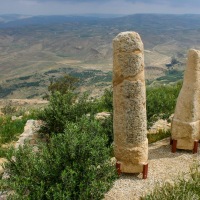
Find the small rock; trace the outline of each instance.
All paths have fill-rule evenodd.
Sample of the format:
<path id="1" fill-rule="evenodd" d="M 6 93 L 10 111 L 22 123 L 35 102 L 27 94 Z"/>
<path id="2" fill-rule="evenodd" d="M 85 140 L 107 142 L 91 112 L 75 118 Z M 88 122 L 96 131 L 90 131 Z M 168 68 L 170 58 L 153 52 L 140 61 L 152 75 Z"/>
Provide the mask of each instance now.
<path id="1" fill-rule="evenodd" d="M 95 119 L 99 120 L 103 120 L 109 117 L 110 115 L 110 113 L 108 112 L 100 112 L 102 113 L 97 113 L 95 117 Z"/>
<path id="2" fill-rule="evenodd" d="M 3 174 L 4 172 L 3 164 L 7 161 L 5 158 L 0 158 L 0 174 Z"/>
<path id="3" fill-rule="evenodd" d="M 11 119 L 12 121 L 20 119 L 22 119 L 23 116 L 19 116 L 19 117 L 16 116 L 12 116 Z"/>
<path id="4" fill-rule="evenodd" d="M 155 134 L 159 132 L 160 131 L 167 131 L 171 129 L 171 123 L 168 123 L 167 120 L 159 119 L 161 120 L 156 121 L 153 125 L 148 131 L 148 134 Z"/>

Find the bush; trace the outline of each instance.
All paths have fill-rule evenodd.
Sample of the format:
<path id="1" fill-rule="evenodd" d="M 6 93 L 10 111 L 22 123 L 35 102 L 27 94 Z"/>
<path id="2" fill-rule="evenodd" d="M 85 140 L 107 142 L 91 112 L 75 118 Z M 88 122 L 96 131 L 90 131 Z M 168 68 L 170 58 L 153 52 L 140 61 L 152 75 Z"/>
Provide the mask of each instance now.
<path id="1" fill-rule="evenodd" d="M 75 93 L 69 92 L 64 95 L 58 92 L 51 95 L 50 101 L 48 106 L 39 114 L 39 118 L 45 122 L 44 126 L 41 128 L 40 132 L 47 135 L 51 136 L 52 134 L 56 134 L 64 131 L 65 125 L 67 121 L 74 122 L 78 122 L 83 115 L 86 115 L 92 119 L 96 113 L 104 111 L 110 111 L 111 116 L 105 119 L 100 122 L 103 129 L 103 133 L 108 136 L 108 146 L 113 142 L 113 127 L 112 104 L 112 93 L 110 90 L 106 90 L 103 96 L 99 99 L 93 101 L 88 99 L 88 95 L 85 94 L 78 98 Z"/>
<path id="2" fill-rule="evenodd" d="M 113 116 L 111 112 L 111 115 L 103 120 L 101 121 L 100 121 L 102 128 L 102 132 L 107 135 L 108 139 L 108 144 L 109 146 L 112 145 L 112 144 L 114 140 L 113 124 Z"/>
<path id="3" fill-rule="evenodd" d="M 100 106 L 101 104 L 101 109 L 105 111 L 112 112 L 113 110 L 113 93 L 111 89 L 105 89 L 103 96 L 100 98 L 100 103 L 101 101 Z"/>
<path id="4" fill-rule="evenodd" d="M 50 85 L 48 86 L 48 90 L 50 94 L 46 94 L 43 98 L 45 99 L 49 99 L 50 95 L 54 93 L 56 92 L 60 92 L 61 94 L 65 94 L 69 92 L 70 91 L 74 91 L 77 86 L 77 82 L 78 84 L 79 79 L 68 75 L 69 74 L 65 74 L 65 75 L 57 79 L 51 79 L 50 81 Z"/>
<path id="5" fill-rule="evenodd" d="M 62 132 L 63 132 L 66 122 L 70 121 L 72 122 L 76 122 L 81 116 L 90 112 L 92 107 L 90 102 L 88 100 L 88 96 L 85 94 L 79 98 L 73 93 L 69 91 L 69 92 L 65 94 L 61 94 L 60 92 L 56 92 L 51 95 L 49 104 L 40 115 L 39 118 L 44 121 L 45 121 L 45 124 L 43 128 L 42 126 L 41 132 L 47 133 L 49 134 L 53 133 L 56 134 Z"/>
<path id="6" fill-rule="evenodd" d="M 92 108 L 92 110 L 91 110 L 93 114 L 104 111 L 112 113 L 113 111 L 113 93 L 111 89 L 105 89 L 104 93 L 101 97 L 96 99 L 90 100 Z"/>
<path id="7" fill-rule="evenodd" d="M 13 199 L 53 199 L 102 199 L 105 193 L 110 187 L 115 177 L 115 169 L 110 163 L 110 149 L 107 145 L 108 141 L 107 135 L 103 134 L 101 124 L 97 121 L 82 117 L 79 122 L 76 123 L 68 121 L 65 127 L 64 134 L 59 134 L 53 135 L 48 144 L 41 144 L 39 147 L 39 151 L 35 152 L 30 147 L 26 146 L 13 153 L 15 158 L 15 159 L 7 154 L 8 163 L 6 163 L 7 173 L 10 175 L 8 179 L 1 181 L 2 189 L 14 191 L 14 195 L 9 197 Z"/>
<path id="8" fill-rule="evenodd" d="M 148 87 L 147 90 L 147 112 L 148 126 L 151 126 L 153 122 L 154 122 L 161 118 L 162 119 L 168 119 L 172 113 L 174 113 L 175 108 L 178 95 L 182 86 L 182 82 L 180 82 L 174 85 L 163 86 L 153 87 Z"/>

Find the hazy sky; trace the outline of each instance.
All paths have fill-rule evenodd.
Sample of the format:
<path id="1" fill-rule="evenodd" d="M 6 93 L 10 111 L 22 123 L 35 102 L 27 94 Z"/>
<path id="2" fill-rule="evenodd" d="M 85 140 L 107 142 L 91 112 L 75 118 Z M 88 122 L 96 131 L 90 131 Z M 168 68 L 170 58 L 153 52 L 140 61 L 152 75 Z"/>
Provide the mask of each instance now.
<path id="1" fill-rule="evenodd" d="M 74 14 L 104 13 L 109 14 L 123 14 L 146 13 L 167 13 L 182 14 L 187 13 L 196 14 L 200 14 L 200 0 L 0 0 L 0 14 L 9 14 L 13 13 L 18 14 L 43 15 L 59 14 L 63 15 Z"/>

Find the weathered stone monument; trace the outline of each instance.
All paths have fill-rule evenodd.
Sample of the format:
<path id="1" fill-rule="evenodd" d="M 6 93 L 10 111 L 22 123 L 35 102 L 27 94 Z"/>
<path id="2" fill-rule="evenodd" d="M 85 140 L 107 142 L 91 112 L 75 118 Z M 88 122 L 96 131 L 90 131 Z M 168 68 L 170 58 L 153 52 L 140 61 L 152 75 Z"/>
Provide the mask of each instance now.
<path id="1" fill-rule="evenodd" d="M 172 126 L 171 130 L 172 134 L 172 141 L 171 139 L 172 147 L 172 152 L 176 152 L 176 148 L 179 149 L 193 150 L 193 154 L 197 152 L 198 145 L 198 141 L 200 137 L 200 51 L 192 49 L 188 53 L 188 57 L 187 64 L 184 76 L 183 85 L 179 95 L 177 101 L 175 112 L 172 122 Z"/>
<path id="2" fill-rule="evenodd" d="M 143 172 L 143 178 L 147 178 L 148 160 L 148 146 L 147 131 L 146 108 L 146 95 L 144 73 L 144 61 L 143 44 L 140 37 L 138 33 L 134 32 L 122 32 L 115 37 L 113 41 L 113 94 L 114 116 L 114 148 L 115 156 L 117 160 L 117 164 L 118 172 L 130 173 L 134 173 Z"/>

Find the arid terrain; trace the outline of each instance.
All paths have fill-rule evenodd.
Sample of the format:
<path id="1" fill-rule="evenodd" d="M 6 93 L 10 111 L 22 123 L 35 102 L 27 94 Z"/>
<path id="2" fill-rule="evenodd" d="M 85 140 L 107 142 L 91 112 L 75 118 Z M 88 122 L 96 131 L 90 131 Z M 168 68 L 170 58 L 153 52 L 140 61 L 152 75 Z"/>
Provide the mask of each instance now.
<path id="1" fill-rule="evenodd" d="M 82 17 L 56 16 L 41 16 L 35 17 L 14 15 L 14 16 L 4 15 L 0 16 L 0 92 L 0 98 L 40 98 L 45 95 L 50 80 L 61 76 L 65 73 L 80 78 L 79 91 L 91 91 L 93 96 L 98 95 L 107 87 L 111 86 L 112 72 L 112 39 L 119 33 L 123 31 L 135 31 L 140 34 L 144 44 L 145 50 L 145 70 L 147 82 L 149 84 L 161 81 L 167 83 L 181 79 L 185 65 L 187 52 L 189 48 L 194 48 L 198 49 L 200 46 L 200 15 L 166 15 L 139 14 L 127 16 L 112 18 Z M 175 62 L 171 62 L 174 58 Z"/>

